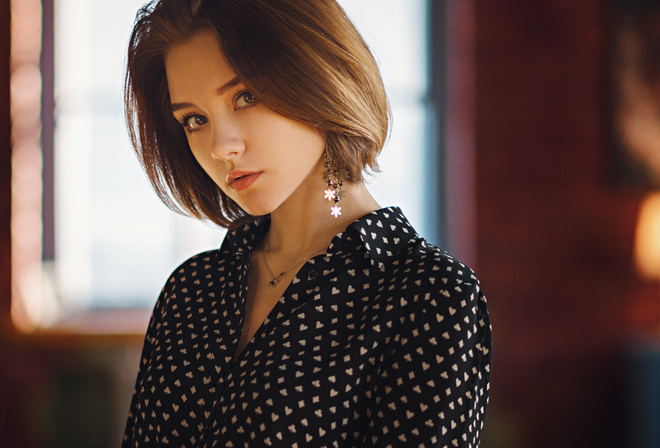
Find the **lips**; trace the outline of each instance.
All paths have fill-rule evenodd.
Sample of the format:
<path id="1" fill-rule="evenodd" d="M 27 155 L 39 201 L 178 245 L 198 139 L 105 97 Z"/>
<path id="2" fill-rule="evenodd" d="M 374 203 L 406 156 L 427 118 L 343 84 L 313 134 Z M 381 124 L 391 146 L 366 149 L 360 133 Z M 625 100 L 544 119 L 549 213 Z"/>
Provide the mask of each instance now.
<path id="1" fill-rule="evenodd" d="M 249 171 L 238 170 L 234 170 L 227 174 L 226 181 L 230 188 L 234 189 L 236 191 L 240 191 L 248 188 L 256 182 L 260 176 L 261 176 L 262 172 Z"/>

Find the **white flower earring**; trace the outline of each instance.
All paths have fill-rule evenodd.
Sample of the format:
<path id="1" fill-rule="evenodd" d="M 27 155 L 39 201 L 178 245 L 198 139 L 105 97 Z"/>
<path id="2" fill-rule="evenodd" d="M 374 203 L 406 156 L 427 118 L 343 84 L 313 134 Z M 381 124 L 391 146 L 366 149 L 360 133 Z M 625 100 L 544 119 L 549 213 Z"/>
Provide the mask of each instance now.
<path id="1" fill-rule="evenodd" d="M 338 204 L 340 200 L 344 197 L 343 185 L 343 181 L 340 177 L 337 170 L 333 168 L 326 153 L 325 170 L 326 183 L 328 187 L 324 192 L 324 198 L 331 202 L 334 201 L 334 204 L 331 208 L 331 215 L 337 218 L 341 215 L 341 208 Z"/>

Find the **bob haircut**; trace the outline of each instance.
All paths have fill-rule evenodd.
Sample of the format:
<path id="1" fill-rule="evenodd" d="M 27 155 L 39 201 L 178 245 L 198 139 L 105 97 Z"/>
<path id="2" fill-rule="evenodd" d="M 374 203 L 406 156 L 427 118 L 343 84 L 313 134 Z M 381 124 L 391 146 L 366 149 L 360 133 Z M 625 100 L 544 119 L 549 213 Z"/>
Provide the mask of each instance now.
<path id="1" fill-rule="evenodd" d="M 349 182 L 362 182 L 365 169 L 378 170 L 376 158 L 387 138 L 390 118 L 390 109 L 378 67 L 366 44 L 340 6 L 333 0 L 156 0 L 146 5 L 138 12 L 129 43 L 124 93 L 125 111 L 131 141 L 156 193 L 172 210 L 202 219 L 208 219 L 223 227 L 230 227 L 250 217 L 215 184 L 196 161 L 190 149 L 183 128 L 172 115 L 164 62 L 165 56 L 172 45 L 189 39 L 202 30 L 214 31 L 225 56 L 241 81 L 263 104 L 282 115 L 313 127 L 326 136 L 326 154 L 335 169 Z"/>

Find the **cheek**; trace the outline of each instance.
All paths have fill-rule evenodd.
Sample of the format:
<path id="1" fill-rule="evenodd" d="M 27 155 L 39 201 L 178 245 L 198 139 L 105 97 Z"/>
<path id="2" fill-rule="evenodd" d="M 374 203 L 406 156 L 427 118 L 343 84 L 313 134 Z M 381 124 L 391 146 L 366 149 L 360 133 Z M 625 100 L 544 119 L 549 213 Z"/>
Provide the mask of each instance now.
<path id="1" fill-rule="evenodd" d="M 309 163 L 310 160 L 316 162 L 322 157 L 325 150 L 326 145 L 326 141 L 324 137 L 315 131 L 311 130 L 307 130 L 307 132 L 304 132 L 299 140 L 300 141 L 304 142 L 303 146 L 305 154 L 305 157 Z"/>
<path id="2" fill-rule="evenodd" d="M 203 153 L 199 148 L 189 143 L 190 149 L 191 152 L 193 156 L 202 167 L 205 167 L 205 165 L 203 157 L 202 158 Z"/>
<path id="3" fill-rule="evenodd" d="M 287 148 L 291 148 L 290 151 L 294 148 L 295 157 L 298 159 L 298 163 L 309 163 L 310 159 L 316 159 L 323 154 L 325 147 L 325 138 L 311 127 L 296 124 L 295 126 L 289 126 L 282 134 L 286 135 Z"/>
<path id="4" fill-rule="evenodd" d="M 211 159 L 209 155 L 210 153 L 205 149 L 203 141 L 199 138 L 193 137 L 188 136 L 187 139 L 190 150 L 194 157 L 202 167 L 206 170 L 208 165 L 208 163 Z"/>
<path id="5" fill-rule="evenodd" d="M 219 187 L 223 188 L 223 182 L 226 177 L 226 168 L 224 163 L 220 163 L 219 161 L 212 158 L 209 151 L 205 150 L 203 146 L 197 141 L 191 142 L 189 139 L 189 145 L 191 153 L 198 163 L 207 174 Z"/>

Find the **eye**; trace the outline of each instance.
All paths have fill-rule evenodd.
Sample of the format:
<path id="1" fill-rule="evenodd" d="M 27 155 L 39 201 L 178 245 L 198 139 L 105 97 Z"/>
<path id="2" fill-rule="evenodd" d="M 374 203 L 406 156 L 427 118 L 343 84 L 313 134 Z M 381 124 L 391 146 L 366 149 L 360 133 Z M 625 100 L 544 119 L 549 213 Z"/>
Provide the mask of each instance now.
<path id="1" fill-rule="evenodd" d="M 248 91 L 246 91 L 238 94 L 235 99 L 234 104 L 234 110 L 245 108 L 253 105 L 257 103 L 257 99 L 253 94 Z"/>
<path id="2" fill-rule="evenodd" d="M 200 129 L 203 125 L 207 123 L 206 117 L 200 115 L 194 114 L 190 114 L 183 117 L 180 121 L 186 132 L 191 133 L 196 131 Z"/>

